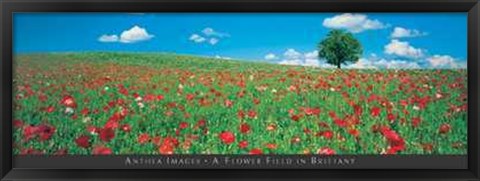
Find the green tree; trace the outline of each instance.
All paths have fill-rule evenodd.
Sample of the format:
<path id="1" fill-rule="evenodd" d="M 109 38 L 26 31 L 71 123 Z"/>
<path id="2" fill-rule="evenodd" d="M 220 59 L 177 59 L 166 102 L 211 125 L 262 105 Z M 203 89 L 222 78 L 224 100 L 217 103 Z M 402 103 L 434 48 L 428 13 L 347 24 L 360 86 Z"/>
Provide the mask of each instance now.
<path id="1" fill-rule="evenodd" d="M 320 59 L 326 59 L 327 63 L 337 66 L 337 68 L 341 69 L 341 64 L 345 64 L 348 62 L 354 63 L 358 61 L 363 52 L 362 46 L 358 40 L 354 37 L 352 33 L 347 32 L 340 30 L 333 30 L 328 33 L 327 37 L 318 44 L 318 55 Z"/>

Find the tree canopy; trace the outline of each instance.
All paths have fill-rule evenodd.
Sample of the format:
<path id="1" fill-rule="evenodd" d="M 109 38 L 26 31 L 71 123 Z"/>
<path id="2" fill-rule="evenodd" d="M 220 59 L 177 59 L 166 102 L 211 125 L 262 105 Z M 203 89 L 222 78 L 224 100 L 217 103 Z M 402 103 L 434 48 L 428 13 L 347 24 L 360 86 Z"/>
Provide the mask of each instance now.
<path id="1" fill-rule="evenodd" d="M 341 64 L 345 64 L 349 62 L 355 63 L 359 60 L 363 52 L 362 46 L 358 40 L 352 35 L 354 34 L 341 30 L 333 30 L 328 33 L 327 37 L 318 44 L 318 55 L 320 59 L 325 59 L 327 63 L 331 64 L 335 66 L 340 69 L 341 68 Z"/>

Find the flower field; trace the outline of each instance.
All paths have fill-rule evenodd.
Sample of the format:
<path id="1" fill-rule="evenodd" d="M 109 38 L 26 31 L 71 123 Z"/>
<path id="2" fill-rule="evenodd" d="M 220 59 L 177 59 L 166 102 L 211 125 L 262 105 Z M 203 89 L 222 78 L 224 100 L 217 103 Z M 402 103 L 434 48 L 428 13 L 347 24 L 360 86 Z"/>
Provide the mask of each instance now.
<path id="1" fill-rule="evenodd" d="M 121 155 L 126 154 L 144 155 L 163 154 L 341 154 L 442 154 L 467 154 L 467 73 L 465 69 L 451 70 L 343 70 L 279 65 L 168 54 L 94 53 L 17 55 L 14 61 L 14 154 L 82 155 L 105 154 Z"/>

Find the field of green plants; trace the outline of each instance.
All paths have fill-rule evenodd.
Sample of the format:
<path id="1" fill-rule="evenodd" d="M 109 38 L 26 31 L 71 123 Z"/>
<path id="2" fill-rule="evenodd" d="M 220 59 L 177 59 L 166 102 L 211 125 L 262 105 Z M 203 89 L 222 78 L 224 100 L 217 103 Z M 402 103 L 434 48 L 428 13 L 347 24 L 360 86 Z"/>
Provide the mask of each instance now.
<path id="1" fill-rule="evenodd" d="M 14 154 L 43 154 L 54 155 L 77 154 L 85 155 L 104 154 L 272 154 L 356 154 L 467 154 L 467 70 L 371 70 L 325 69 L 280 65 L 169 54 L 97 53 L 64 53 L 60 54 L 39 54 L 19 55 L 14 58 Z"/>

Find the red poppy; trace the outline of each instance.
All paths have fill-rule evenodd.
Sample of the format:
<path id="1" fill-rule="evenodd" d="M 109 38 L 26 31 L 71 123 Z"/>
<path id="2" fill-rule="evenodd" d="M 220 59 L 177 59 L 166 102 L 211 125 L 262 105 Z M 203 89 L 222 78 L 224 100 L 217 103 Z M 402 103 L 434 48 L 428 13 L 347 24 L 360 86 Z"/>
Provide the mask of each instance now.
<path id="1" fill-rule="evenodd" d="M 235 140 L 235 136 L 232 132 L 226 131 L 225 131 L 219 134 L 219 136 L 220 140 L 225 144 L 230 144 L 234 142 Z"/>
<path id="2" fill-rule="evenodd" d="M 54 127 L 46 125 L 40 125 L 38 126 L 37 127 L 38 134 L 40 141 L 42 141 L 49 140 L 53 135 L 54 134 L 56 129 Z"/>
<path id="3" fill-rule="evenodd" d="M 23 130 L 23 138 L 27 141 L 31 139 L 36 136 L 37 132 L 37 130 L 38 130 L 36 126 L 30 125 L 28 126 L 26 126 Z"/>
<path id="4" fill-rule="evenodd" d="M 245 93 L 245 91 L 241 91 L 237 93 L 237 97 L 239 98 L 243 98 Z"/>
<path id="5" fill-rule="evenodd" d="M 131 126 L 129 124 L 125 124 L 121 126 L 122 131 L 126 132 L 130 132 L 131 130 Z"/>
<path id="6" fill-rule="evenodd" d="M 335 150 L 332 149 L 328 147 L 322 147 L 324 148 L 320 148 L 317 152 L 318 154 L 323 155 L 334 155 L 336 154 Z"/>
<path id="7" fill-rule="evenodd" d="M 246 123 L 242 123 L 240 126 L 240 132 L 244 134 L 245 134 L 249 133 L 251 129 L 249 125 Z"/>
<path id="8" fill-rule="evenodd" d="M 145 144 L 146 143 L 150 140 L 150 136 L 149 135 L 144 133 L 145 134 L 140 134 L 138 137 L 137 142 L 141 144 Z"/>
<path id="9" fill-rule="evenodd" d="M 325 128 L 329 128 L 330 127 L 328 123 L 324 122 L 320 122 L 318 125 L 320 126 L 318 127 Z"/>
<path id="10" fill-rule="evenodd" d="M 115 136 L 115 132 L 114 129 L 109 128 L 106 128 L 99 130 L 99 136 L 102 141 L 107 142 L 111 141 Z"/>
<path id="11" fill-rule="evenodd" d="M 88 132 L 92 134 L 98 134 L 100 129 L 96 127 L 92 126 L 88 126 L 87 129 Z"/>
<path id="12" fill-rule="evenodd" d="M 158 150 L 160 154 L 166 155 L 170 155 L 174 153 L 174 150 L 177 145 L 178 145 L 178 141 L 175 139 L 170 137 L 166 137 L 163 141 L 161 145 L 159 146 Z"/>
<path id="13" fill-rule="evenodd" d="M 396 118 L 394 114 L 390 113 L 387 115 L 387 120 L 391 121 L 389 122 L 394 122 Z"/>
<path id="14" fill-rule="evenodd" d="M 276 125 L 274 124 L 269 124 L 266 128 L 267 131 L 274 131 L 276 129 Z"/>
<path id="15" fill-rule="evenodd" d="M 360 116 L 362 115 L 363 111 L 363 110 L 361 106 L 355 104 L 354 106 L 353 104 L 353 107 L 355 115 Z"/>
<path id="16" fill-rule="evenodd" d="M 422 146 L 423 150 L 427 152 L 431 152 L 433 150 L 434 146 L 433 144 L 427 143 L 426 144 L 422 144 Z"/>
<path id="17" fill-rule="evenodd" d="M 248 141 L 244 140 L 242 142 L 241 140 L 238 144 L 238 147 L 242 149 L 247 147 L 248 145 Z"/>
<path id="18" fill-rule="evenodd" d="M 246 85 L 245 81 L 241 80 L 242 81 L 237 82 L 237 86 L 244 88 Z"/>
<path id="19" fill-rule="evenodd" d="M 68 150 L 66 149 L 61 149 L 57 150 L 54 154 L 56 156 L 60 156 L 68 154 Z"/>
<path id="20" fill-rule="evenodd" d="M 86 135 L 83 135 L 79 137 L 75 140 L 75 142 L 77 145 L 78 146 L 82 148 L 86 148 L 90 147 L 90 137 Z"/>
<path id="21" fill-rule="evenodd" d="M 174 153 L 174 147 L 171 145 L 167 144 L 164 144 L 160 145 L 158 150 L 160 154 L 165 155 L 170 155 Z"/>
<path id="22" fill-rule="evenodd" d="M 178 140 L 176 138 L 170 137 L 165 137 L 165 139 L 163 141 L 164 144 L 169 144 L 173 146 L 178 146 L 179 144 Z"/>
<path id="23" fill-rule="evenodd" d="M 304 111 L 306 115 L 310 116 L 314 115 L 318 116 L 320 114 L 321 110 L 318 108 L 306 108 Z"/>
<path id="24" fill-rule="evenodd" d="M 197 124 L 199 127 L 202 127 L 206 125 L 206 120 L 202 119 L 198 121 Z"/>
<path id="25" fill-rule="evenodd" d="M 150 102 L 155 100 L 156 99 L 155 95 L 151 94 L 146 94 L 143 99 L 145 102 Z"/>
<path id="26" fill-rule="evenodd" d="M 42 94 L 38 96 L 39 101 L 44 102 L 49 98 L 45 95 Z"/>
<path id="27" fill-rule="evenodd" d="M 189 126 L 187 122 L 182 122 L 179 124 L 179 128 L 181 129 L 185 129 L 189 127 L 187 126 Z"/>
<path id="28" fill-rule="evenodd" d="M 448 133 L 451 129 L 451 128 L 450 124 L 445 123 L 443 124 L 439 127 L 439 132 L 440 134 L 444 134 Z"/>
<path id="29" fill-rule="evenodd" d="M 301 119 L 301 115 L 297 114 L 293 115 L 292 114 L 291 119 L 294 121 L 299 121 Z"/>
<path id="30" fill-rule="evenodd" d="M 335 121 L 334 122 L 337 126 L 342 127 L 346 127 L 347 126 L 347 122 L 344 120 L 337 118 L 333 120 Z"/>
<path id="31" fill-rule="evenodd" d="M 136 98 L 140 98 L 138 97 L 142 98 L 141 97 L 139 94 L 135 92 L 134 94 L 133 92 L 133 97 Z"/>
<path id="32" fill-rule="evenodd" d="M 92 151 L 92 154 L 95 155 L 108 155 L 112 154 L 112 150 L 110 148 L 103 146 L 96 146 L 98 147 L 94 147 Z"/>
<path id="33" fill-rule="evenodd" d="M 268 143 L 267 145 L 266 143 L 266 147 L 269 149 L 276 149 L 277 148 L 277 144 L 272 143 Z"/>
<path id="34" fill-rule="evenodd" d="M 45 109 L 45 110 L 47 113 L 51 113 L 55 111 L 55 108 L 52 106 L 50 106 Z"/>
<path id="35" fill-rule="evenodd" d="M 255 98 L 254 100 L 253 98 L 253 103 L 256 105 L 260 104 L 261 100 L 260 102 L 260 99 Z"/>
<path id="36" fill-rule="evenodd" d="M 310 134 L 311 132 L 312 131 L 308 128 L 304 128 L 303 131 L 305 134 Z"/>
<path id="37" fill-rule="evenodd" d="M 156 136 L 152 138 L 151 139 L 152 143 L 156 145 L 160 145 L 162 138 L 160 136 Z"/>
<path id="38" fill-rule="evenodd" d="M 412 123 L 413 127 L 419 127 L 417 126 L 421 123 L 421 119 L 417 117 L 413 117 L 415 118 L 412 118 Z"/>
<path id="39" fill-rule="evenodd" d="M 173 116 L 174 112 L 169 110 L 165 112 L 165 115 L 168 117 Z"/>
<path id="40" fill-rule="evenodd" d="M 384 127 L 380 129 L 384 137 L 388 140 L 390 148 L 387 150 L 387 154 L 395 154 L 400 151 L 403 151 L 405 148 L 405 142 L 403 138 L 396 132 L 387 127 Z"/>
<path id="41" fill-rule="evenodd" d="M 194 99 L 195 97 L 195 95 L 193 94 L 187 94 L 186 97 L 187 100 L 190 101 Z"/>
<path id="42" fill-rule="evenodd" d="M 258 155 L 263 154 L 263 151 L 262 150 L 258 148 L 253 148 L 255 149 L 251 149 L 249 153 L 251 155 Z"/>
<path id="43" fill-rule="evenodd" d="M 81 114 L 84 116 L 88 115 L 89 113 L 89 109 L 87 108 L 85 108 L 81 110 Z"/>
<path id="44" fill-rule="evenodd" d="M 174 108 L 177 107 L 177 103 L 173 102 L 171 102 L 166 105 L 170 108 Z"/>
<path id="45" fill-rule="evenodd" d="M 73 97 L 69 95 L 64 96 L 61 100 L 60 103 L 61 104 L 67 107 L 76 108 L 77 105 Z"/>
<path id="46" fill-rule="evenodd" d="M 408 102 L 405 100 L 400 100 L 400 105 L 404 106 L 404 107 L 408 106 Z"/>
<path id="47" fill-rule="evenodd" d="M 358 137 L 360 133 L 357 129 L 350 129 L 349 131 L 349 135 L 350 134 L 355 137 Z"/>
<path id="48" fill-rule="evenodd" d="M 381 110 L 381 109 L 377 107 L 373 107 L 372 109 L 371 107 L 371 116 L 376 117 L 380 114 Z"/>
<path id="49" fill-rule="evenodd" d="M 13 121 L 13 127 L 17 128 L 21 128 L 23 125 L 24 124 L 23 121 L 16 119 L 14 120 Z"/>
<path id="50" fill-rule="evenodd" d="M 240 119 L 244 119 L 245 115 L 244 111 L 240 110 L 239 110 L 237 114 L 238 118 Z"/>
<path id="51" fill-rule="evenodd" d="M 156 101 L 160 101 L 164 99 L 164 96 L 162 95 L 157 95 L 156 99 L 158 100 Z"/>
<path id="52" fill-rule="evenodd" d="M 110 120 L 106 122 L 104 126 L 105 129 L 115 129 L 119 127 L 119 121 L 114 120 Z"/>
<path id="53" fill-rule="evenodd" d="M 382 126 L 378 124 L 373 125 L 371 127 L 371 131 L 374 133 L 378 133 L 382 128 Z"/>
<path id="54" fill-rule="evenodd" d="M 329 114 L 329 115 L 332 119 L 336 119 L 337 117 L 336 113 L 334 111 L 330 111 Z"/>
<path id="55" fill-rule="evenodd" d="M 224 105 L 227 107 L 232 107 L 233 105 L 233 101 L 227 99 L 226 101 L 225 99 Z"/>
<path id="56" fill-rule="evenodd" d="M 301 140 L 302 139 L 297 136 L 296 136 L 291 139 L 291 143 L 299 143 Z"/>
<path id="57" fill-rule="evenodd" d="M 254 110 L 250 110 L 248 113 L 248 117 L 253 119 L 254 118 L 258 117 L 257 116 L 257 114 Z"/>
<path id="58" fill-rule="evenodd" d="M 45 153 L 41 151 L 36 149 L 30 148 L 26 149 L 24 149 L 20 151 L 20 155 L 41 155 Z"/>
<path id="59" fill-rule="evenodd" d="M 333 131 L 327 130 L 328 131 L 324 131 L 322 135 L 323 137 L 327 139 L 331 139 L 333 136 Z"/>

